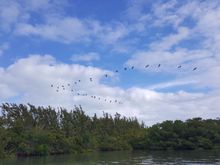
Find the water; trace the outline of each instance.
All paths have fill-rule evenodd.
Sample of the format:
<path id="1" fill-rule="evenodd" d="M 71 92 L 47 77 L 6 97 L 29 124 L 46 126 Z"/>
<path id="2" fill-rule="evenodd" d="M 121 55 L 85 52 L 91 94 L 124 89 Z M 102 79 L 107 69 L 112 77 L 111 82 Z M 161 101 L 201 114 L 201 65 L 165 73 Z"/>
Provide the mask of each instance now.
<path id="1" fill-rule="evenodd" d="M 137 164 L 142 165 L 147 164 L 145 165 L 152 164 L 167 164 L 171 165 L 176 164 L 220 164 L 220 151 L 156 151 L 152 152 L 136 151 L 121 151 L 119 152 L 100 152 L 84 154 L 72 155 L 60 155 L 56 156 L 36 157 L 22 158 L 11 160 L 0 160 L 0 165 L 100 165 L 117 164 L 130 165 Z"/>

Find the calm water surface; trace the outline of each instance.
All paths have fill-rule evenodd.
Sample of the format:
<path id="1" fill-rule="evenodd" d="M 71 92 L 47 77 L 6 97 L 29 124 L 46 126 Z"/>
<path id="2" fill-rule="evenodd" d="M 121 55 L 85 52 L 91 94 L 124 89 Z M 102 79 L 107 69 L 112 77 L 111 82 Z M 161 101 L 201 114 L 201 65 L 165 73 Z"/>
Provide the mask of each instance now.
<path id="1" fill-rule="evenodd" d="M 0 160 L 0 165 L 98 165 L 119 164 L 144 164 L 171 164 L 169 165 L 176 164 L 220 164 L 220 151 L 175 151 L 177 152 L 171 151 L 147 152 L 139 151 L 123 151 L 121 152 L 99 152 L 86 154 L 72 155 L 47 156 L 45 157 L 36 157 L 22 158 L 11 160 Z"/>

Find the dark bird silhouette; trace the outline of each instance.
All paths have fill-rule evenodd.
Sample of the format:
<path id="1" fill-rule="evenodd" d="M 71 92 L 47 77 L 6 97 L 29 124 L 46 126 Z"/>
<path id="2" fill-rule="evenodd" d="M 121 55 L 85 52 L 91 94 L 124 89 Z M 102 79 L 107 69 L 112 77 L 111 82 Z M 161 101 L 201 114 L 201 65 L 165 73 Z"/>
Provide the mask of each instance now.
<path id="1" fill-rule="evenodd" d="M 57 86 L 57 89 L 59 89 L 59 86 Z"/>
<path id="2" fill-rule="evenodd" d="M 74 82 L 74 84 L 77 84 L 77 82 Z"/>
<path id="3" fill-rule="evenodd" d="M 196 66 L 194 69 L 193 67 L 193 71 L 194 71 L 198 68 Z"/>
<path id="4" fill-rule="evenodd" d="M 90 78 L 91 83 L 92 82 L 92 78 Z"/>
<path id="5" fill-rule="evenodd" d="M 116 74 L 118 71 L 119 70 L 115 70 Z"/>
<path id="6" fill-rule="evenodd" d="M 51 87 L 53 87 L 53 84 L 51 84 Z"/>
<path id="7" fill-rule="evenodd" d="M 78 82 L 81 82 L 81 80 L 78 80 Z"/>
<path id="8" fill-rule="evenodd" d="M 56 90 L 56 92 L 59 92 L 59 90 Z"/>
<path id="9" fill-rule="evenodd" d="M 179 65 L 178 68 L 181 68 L 183 66 Z"/>
<path id="10" fill-rule="evenodd" d="M 107 101 L 105 98 L 105 103 Z"/>
<path id="11" fill-rule="evenodd" d="M 134 66 L 132 66 L 131 68 L 133 71 L 134 67 Z"/>
<path id="12" fill-rule="evenodd" d="M 72 88 L 71 92 L 75 91 L 73 90 Z"/>
<path id="13" fill-rule="evenodd" d="M 64 85 L 61 86 L 64 88 Z"/>
<path id="14" fill-rule="evenodd" d="M 158 64 L 158 69 L 161 65 L 162 64 Z"/>
<path id="15" fill-rule="evenodd" d="M 149 67 L 149 65 L 146 65 L 145 68 Z"/>
<path id="16" fill-rule="evenodd" d="M 127 70 L 126 66 L 124 69 L 125 70 Z"/>
<path id="17" fill-rule="evenodd" d="M 110 104 L 112 102 L 110 99 Z"/>
<path id="18" fill-rule="evenodd" d="M 78 97 L 80 94 L 81 93 L 77 93 Z"/>
<path id="19" fill-rule="evenodd" d="M 105 77 L 108 77 L 107 73 L 106 75 L 105 73 Z"/>
<path id="20" fill-rule="evenodd" d="M 70 84 L 67 85 L 70 86 Z"/>
<path id="21" fill-rule="evenodd" d="M 117 102 L 117 100 L 114 101 Z"/>

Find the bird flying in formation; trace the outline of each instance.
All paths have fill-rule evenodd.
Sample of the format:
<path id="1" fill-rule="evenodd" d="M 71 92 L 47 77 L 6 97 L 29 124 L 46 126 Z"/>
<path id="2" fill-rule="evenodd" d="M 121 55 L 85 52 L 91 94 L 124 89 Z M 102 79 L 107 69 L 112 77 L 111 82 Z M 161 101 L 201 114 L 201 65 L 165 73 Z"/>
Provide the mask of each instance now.
<path id="1" fill-rule="evenodd" d="M 86 93 L 81 93 L 76 91 L 76 96 L 87 96 L 92 98 L 96 100 L 102 101 L 102 100 L 106 102 L 107 103 L 114 103 L 121 104 L 123 103 L 119 100 L 115 99 L 112 100 L 104 98 L 97 96 L 97 97 L 94 95 L 90 95 Z M 68 88 L 70 92 L 74 93 L 74 90 L 72 86 L 71 88 L 71 83 L 67 83 L 67 86 L 63 85 L 61 85 L 55 86 L 54 84 L 50 84 L 51 89 L 52 88 L 55 87 L 55 91 L 57 92 L 61 92 L 65 90 L 69 91 L 68 90 Z M 121 68 L 126 71 L 129 70 L 129 67 L 123 67 L 125 68 Z M 74 82 L 74 84 L 80 83 L 81 82 L 80 78 L 79 80 Z M 178 65 L 177 67 L 178 69 L 182 68 L 182 65 Z M 134 70 L 135 66 L 131 66 L 130 70 Z M 191 70 L 194 71 L 198 69 L 199 68 L 195 67 Z M 92 83 L 93 79 L 91 76 L 89 79 L 90 83 L 91 81 Z M 151 65 L 147 64 L 146 63 L 145 68 L 147 68 Z M 159 64 L 158 63 L 157 68 L 161 67 L 161 64 Z M 108 74 L 103 75 L 107 78 L 108 76 Z M 115 70 L 116 73 L 120 72 L 118 71 L 120 70 Z M 58 90 L 61 88 L 63 90 Z"/>

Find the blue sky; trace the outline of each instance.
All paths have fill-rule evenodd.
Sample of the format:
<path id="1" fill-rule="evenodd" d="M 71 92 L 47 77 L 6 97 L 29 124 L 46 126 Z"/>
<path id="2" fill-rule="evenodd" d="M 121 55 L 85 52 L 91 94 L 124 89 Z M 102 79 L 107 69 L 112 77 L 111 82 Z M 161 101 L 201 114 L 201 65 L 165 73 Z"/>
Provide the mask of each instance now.
<path id="1" fill-rule="evenodd" d="M 184 119 L 200 116 L 206 118 L 214 118 L 220 115 L 219 105 L 220 95 L 220 80 L 218 76 L 220 72 L 220 21 L 220 4 L 219 0 L 207 1 L 198 0 L 192 1 L 186 0 L 182 1 L 174 0 L 132 0 L 110 1 L 96 0 L 92 1 L 72 0 L 57 1 L 53 0 L 0 0 L 0 102 L 32 103 L 38 105 L 51 105 L 57 107 L 62 106 L 70 109 L 74 105 L 82 105 L 85 111 L 91 115 L 95 113 L 102 114 L 102 110 L 113 114 L 117 112 L 127 116 L 136 116 L 149 125 L 163 120 Z M 78 92 L 83 92 L 112 100 L 121 100 L 122 104 L 107 104 L 101 101 L 95 101 L 88 98 L 73 95 L 69 90 L 63 91 L 58 94 L 50 87 L 51 82 L 57 86 L 78 80 L 83 80 L 77 87 Z M 90 84 L 89 77 L 93 77 L 94 81 Z M 103 75 L 109 74 L 108 79 Z M 177 68 L 180 64 L 182 68 Z M 118 74 L 114 70 L 119 70 Z M 124 71 L 125 66 L 128 70 Z M 145 68 L 148 63 L 149 67 Z M 196 66 L 197 70 L 193 71 Z"/>

